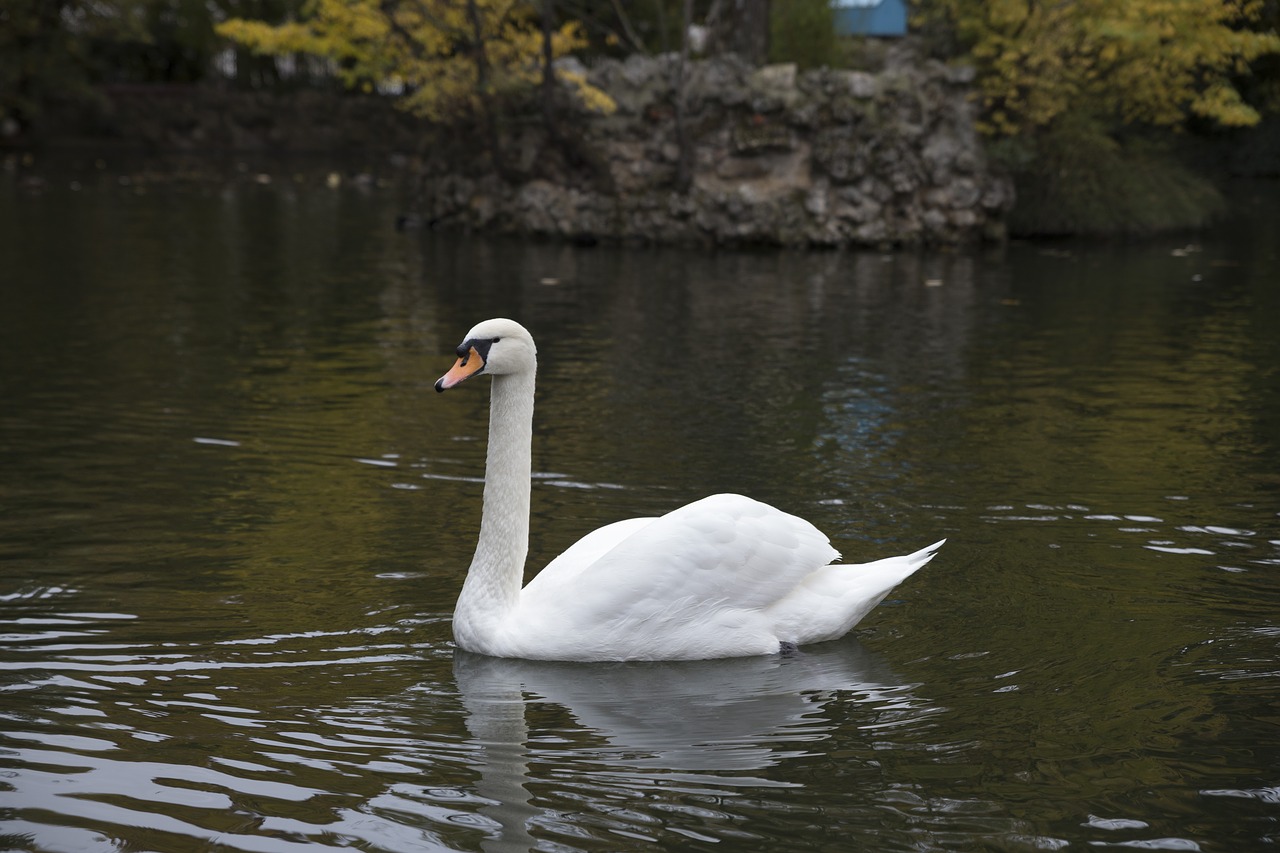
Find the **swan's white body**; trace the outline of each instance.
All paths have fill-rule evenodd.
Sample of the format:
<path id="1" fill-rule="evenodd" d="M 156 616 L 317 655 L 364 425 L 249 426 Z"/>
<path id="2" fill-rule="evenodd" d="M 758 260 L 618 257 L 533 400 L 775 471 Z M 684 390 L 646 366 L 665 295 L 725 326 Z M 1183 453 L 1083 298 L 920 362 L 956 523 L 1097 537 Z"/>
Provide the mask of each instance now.
<path id="1" fill-rule="evenodd" d="M 435 384 L 441 392 L 478 373 L 493 374 L 483 514 L 478 545 L 454 613 L 453 630 L 458 646 L 491 656 L 555 660 L 664 660 L 720 658 L 778 653 L 784 646 L 819 642 L 843 636 L 898 584 L 930 560 L 942 541 L 912 554 L 861 565 L 832 565 L 838 555 L 824 535 L 808 522 L 750 498 L 731 494 L 712 495 L 657 518 L 637 518 L 610 524 L 587 535 L 546 566 L 528 585 L 521 589 L 528 540 L 532 420 L 537 354 L 530 334 L 515 321 L 496 318 L 475 326 L 459 348 L 459 363 Z"/>

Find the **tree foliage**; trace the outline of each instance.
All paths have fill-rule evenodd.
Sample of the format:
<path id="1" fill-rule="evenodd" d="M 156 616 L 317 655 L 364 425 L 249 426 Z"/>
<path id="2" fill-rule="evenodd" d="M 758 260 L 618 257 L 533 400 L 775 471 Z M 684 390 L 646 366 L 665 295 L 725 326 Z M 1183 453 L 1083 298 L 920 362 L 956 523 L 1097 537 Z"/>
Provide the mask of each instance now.
<path id="1" fill-rule="evenodd" d="M 402 105 L 416 114 L 439 120 L 488 112 L 493 99 L 534 87 L 542 79 L 544 39 L 536 8 L 530 3 L 506 0 L 313 0 L 302 19 L 276 25 L 236 17 L 219 25 L 218 32 L 263 54 L 309 53 L 332 60 L 338 73 L 349 86 L 367 91 L 386 82 L 404 87 Z M 571 87 L 586 106 L 604 112 L 613 110 L 613 101 L 578 74 L 557 68 L 557 76 Z M 551 29 L 551 56 L 557 59 L 586 44 L 579 25 L 572 21 Z"/>
<path id="2" fill-rule="evenodd" d="M 951 30 L 979 68 L 986 132 L 1011 136 L 1049 125 L 1065 113 L 1082 109 L 1129 124 L 1172 127 L 1194 116 L 1222 126 L 1247 126 L 1258 122 L 1259 113 L 1242 98 L 1234 83 L 1258 57 L 1280 52 L 1280 35 L 1255 30 L 1263 10 L 1263 0 L 926 0 L 922 13 L 924 22 Z"/>
<path id="3" fill-rule="evenodd" d="M 834 10 L 829 0 L 790 0 L 784 3 L 775 3 L 771 8 L 771 38 L 769 59 L 774 62 L 796 62 L 802 69 L 824 66 L 837 67 L 842 64 L 840 41 L 836 35 Z"/>
<path id="4" fill-rule="evenodd" d="M 226 46 L 214 30 L 214 21 L 237 15 L 250 15 L 263 20 L 280 21 L 292 13 L 303 0 L 0 0 L 0 116 L 24 128 L 36 123 L 47 106 L 57 103 L 81 105 L 95 100 L 95 86 L 104 83 L 191 83 L 204 79 L 211 71 L 214 56 Z"/>
<path id="5" fill-rule="evenodd" d="M 88 97 L 95 74 L 94 44 L 104 40 L 140 37 L 143 33 L 141 0 L 117 0 L 111 3 L 96 3 L 85 0 L 5 0 L 0 5 L 0 116 L 26 126 L 38 115 L 46 103 L 55 100 L 67 101 Z"/>

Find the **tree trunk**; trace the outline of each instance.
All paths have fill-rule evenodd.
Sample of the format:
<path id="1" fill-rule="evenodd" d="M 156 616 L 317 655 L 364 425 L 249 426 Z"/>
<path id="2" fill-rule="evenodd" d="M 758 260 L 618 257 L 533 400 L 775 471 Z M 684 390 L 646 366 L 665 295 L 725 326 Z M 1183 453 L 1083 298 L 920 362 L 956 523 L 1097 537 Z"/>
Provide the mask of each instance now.
<path id="1" fill-rule="evenodd" d="M 708 17 L 710 50 L 714 54 L 734 52 L 753 65 L 764 65 L 768 60 L 770 41 L 770 0 L 716 0 Z"/>
<path id="2" fill-rule="evenodd" d="M 466 5 L 468 20 L 472 30 L 472 53 L 476 71 L 476 87 L 486 143 L 494 170 L 502 177 L 506 177 L 508 172 L 501 154 L 497 119 L 491 83 L 491 71 L 487 55 L 485 36 L 482 18 L 476 0 L 468 0 Z"/>
<path id="3" fill-rule="evenodd" d="M 669 53 L 670 47 L 665 12 L 665 0 L 654 0 L 655 13 L 659 38 L 659 48 L 661 53 Z"/>
<path id="4" fill-rule="evenodd" d="M 674 115 L 678 157 L 676 181 L 678 191 L 683 193 L 688 192 L 692 182 L 693 151 L 688 132 L 685 99 L 687 68 L 690 50 L 689 39 L 689 32 L 692 22 L 693 0 L 684 0 L 682 18 L 681 46 L 677 68 L 674 97 Z"/>
<path id="5" fill-rule="evenodd" d="M 560 136 L 556 116 L 555 98 L 556 94 L 556 83 L 554 66 L 553 37 L 555 6 L 554 0 L 543 0 L 541 12 L 542 45 L 543 63 L 541 89 L 541 102 L 544 125 L 549 136 L 557 141 Z"/>

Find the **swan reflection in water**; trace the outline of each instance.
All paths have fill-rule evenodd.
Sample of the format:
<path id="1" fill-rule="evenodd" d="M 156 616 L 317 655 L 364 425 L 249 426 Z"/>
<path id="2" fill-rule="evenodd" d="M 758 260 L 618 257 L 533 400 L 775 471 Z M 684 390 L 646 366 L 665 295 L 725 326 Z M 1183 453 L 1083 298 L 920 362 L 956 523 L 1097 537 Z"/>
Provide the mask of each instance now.
<path id="1" fill-rule="evenodd" d="M 497 658 L 455 651 L 454 674 L 476 748 L 477 793 L 492 804 L 479 809 L 496 832 L 482 845 L 486 851 L 527 850 L 535 844 L 531 824 L 547 816 L 531 802 L 530 781 L 603 794 L 651 787 L 657 779 L 715 789 L 797 787 L 795 783 L 750 774 L 812 751 L 814 743 L 828 738 L 836 704 L 864 705 L 867 724 L 884 724 L 887 716 L 904 723 L 928 713 L 930 708 L 911 694 L 916 685 L 902 682 L 880 658 L 852 639 L 812 647 L 794 654 L 709 661 L 606 663 L 588 664 Z M 559 724 L 543 732 L 525 718 L 547 704 L 564 709 L 582 730 L 580 738 Z"/>

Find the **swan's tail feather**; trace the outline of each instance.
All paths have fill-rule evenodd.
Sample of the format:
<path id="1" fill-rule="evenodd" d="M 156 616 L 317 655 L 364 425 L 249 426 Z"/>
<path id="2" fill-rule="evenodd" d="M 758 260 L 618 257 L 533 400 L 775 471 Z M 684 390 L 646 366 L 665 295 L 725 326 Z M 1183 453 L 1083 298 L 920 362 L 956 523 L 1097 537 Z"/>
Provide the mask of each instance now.
<path id="1" fill-rule="evenodd" d="M 930 561 L 936 554 L 939 549 L 948 541 L 945 538 L 928 546 L 902 558 L 909 564 L 913 566 L 913 571 L 921 567 Z"/>
<path id="2" fill-rule="evenodd" d="M 882 588 L 877 594 L 881 597 L 932 560 L 938 550 L 947 540 L 943 539 L 931 545 L 910 554 L 891 557 L 856 567 L 854 573 L 860 585 L 868 589 Z"/>
<path id="3" fill-rule="evenodd" d="M 891 557 L 861 565 L 831 564 L 815 571 L 789 595 L 769 608 L 767 612 L 774 620 L 776 634 L 782 640 L 801 644 L 825 641 L 843 636 L 898 585 L 930 561 L 946 540 L 945 539 L 910 554 Z"/>

